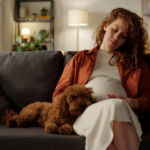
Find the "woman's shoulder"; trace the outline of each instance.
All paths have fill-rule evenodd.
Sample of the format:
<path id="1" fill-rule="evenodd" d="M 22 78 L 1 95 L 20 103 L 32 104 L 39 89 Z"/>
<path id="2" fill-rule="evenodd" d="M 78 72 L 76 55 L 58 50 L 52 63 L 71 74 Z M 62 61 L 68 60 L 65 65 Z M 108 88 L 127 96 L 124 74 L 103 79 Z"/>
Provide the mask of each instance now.
<path id="1" fill-rule="evenodd" d="M 88 54 L 92 54 L 94 53 L 92 52 L 97 53 L 97 50 L 98 46 L 95 47 L 90 50 L 85 49 L 77 53 L 76 56 L 87 55 Z"/>
<path id="2" fill-rule="evenodd" d="M 92 52 L 92 50 L 82 50 L 78 52 L 78 53 L 73 56 L 73 59 L 83 58 L 84 57 L 88 54 Z"/>
<path id="3" fill-rule="evenodd" d="M 140 69 L 144 70 L 148 70 L 149 72 L 150 66 L 149 62 L 145 61 L 147 60 L 143 60 L 140 64 Z"/>
<path id="4" fill-rule="evenodd" d="M 86 60 L 84 59 L 88 57 L 85 56 L 87 56 L 89 57 L 87 58 L 92 57 L 94 56 L 92 55 L 97 53 L 97 46 L 95 47 L 90 50 L 85 49 L 80 51 L 74 55 L 70 61 L 72 62 L 76 61 L 74 62 L 78 62 L 82 60 Z"/>
<path id="5" fill-rule="evenodd" d="M 143 59 L 140 64 L 140 67 L 144 66 L 145 64 L 148 65 L 148 64 L 145 59 Z"/>
<path id="6" fill-rule="evenodd" d="M 91 50 L 87 50 L 85 49 L 80 51 L 76 54 L 80 55 L 84 55 L 88 54 Z"/>
<path id="7" fill-rule="evenodd" d="M 90 50 L 83 50 L 78 52 L 69 60 L 68 65 L 71 64 L 77 63 L 83 60 L 88 52 Z"/>

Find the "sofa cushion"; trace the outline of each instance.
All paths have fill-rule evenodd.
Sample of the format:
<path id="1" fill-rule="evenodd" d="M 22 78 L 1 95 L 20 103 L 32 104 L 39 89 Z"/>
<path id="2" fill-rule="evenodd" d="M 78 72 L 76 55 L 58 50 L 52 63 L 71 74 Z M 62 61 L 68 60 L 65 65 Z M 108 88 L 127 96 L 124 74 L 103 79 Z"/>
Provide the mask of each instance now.
<path id="1" fill-rule="evenodd" d="M 4 52 L 0 53 L 0 88 L 4 94 L 5 94 L 11 105 L 14 110 L 19 111 L 24 107 L 31 103 L 39 101 L 44 102 L 51 102 L 52 100 L 52 95 L 54 91 L 58 81 L 61 75 L 63 67 L 63 56 L 61 52 L 59 51 L 34 51 L 30 52 Z"/>
<path id="2" fill-rule="evenodd" d="M 19 128 L 9 128 L 5 125 L 0 125 L 0 150 L 84 150 L 85 148 L 85 137 L 82 137 L 74 134 L 68 135 L 53 134 L 49 134 L 44 131 L 44 128 L 37 127 Z"/>
<path id="3" fill-rule="evenodd" d="M 74 134 L 69 135 L 51 134 L 45 133 L 44 128 L 37 127 L 17 128 L 9 128 L 5 125 L 0 125 L 0 150 L 45 150 L 85 150 L 85 137 Z M 143 129 L 142 140 L 140 143 L 140 150 L 150 150 L 150 129 Z"/>

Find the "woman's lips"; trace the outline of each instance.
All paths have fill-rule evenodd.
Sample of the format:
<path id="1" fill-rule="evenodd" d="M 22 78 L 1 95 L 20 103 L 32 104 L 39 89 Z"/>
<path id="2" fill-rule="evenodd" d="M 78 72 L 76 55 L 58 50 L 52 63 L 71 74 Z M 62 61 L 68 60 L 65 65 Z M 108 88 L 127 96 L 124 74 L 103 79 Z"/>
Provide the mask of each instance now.
<path id="1" fill-rule="evenodd" d="M 116 43 L 110 40 L 110 42 L 114 45 L 116 45 Z"/>

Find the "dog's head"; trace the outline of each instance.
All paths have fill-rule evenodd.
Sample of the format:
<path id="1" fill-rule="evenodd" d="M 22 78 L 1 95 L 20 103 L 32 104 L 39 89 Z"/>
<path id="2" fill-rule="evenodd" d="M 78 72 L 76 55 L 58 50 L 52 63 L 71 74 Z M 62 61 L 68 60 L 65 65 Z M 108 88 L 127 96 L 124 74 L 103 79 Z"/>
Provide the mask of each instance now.
<path id="1" fill-rule="evenodd" d="M 64 115 L 68 115 L 69 114 L 78 116 L 82 114 L 85 109 L 92 104 L 96 102 L 96 100 L 92 95 L 93 91 L 92 88 L 88 88 L 82 85 L 75 84 L 71 86 L 69 86 L 67 87 L 62 95 L 62 96 L 57 103 L 57 107 L 58 105 L 60 109 L 61 107 L 61 111 L 60 113 Z"/>

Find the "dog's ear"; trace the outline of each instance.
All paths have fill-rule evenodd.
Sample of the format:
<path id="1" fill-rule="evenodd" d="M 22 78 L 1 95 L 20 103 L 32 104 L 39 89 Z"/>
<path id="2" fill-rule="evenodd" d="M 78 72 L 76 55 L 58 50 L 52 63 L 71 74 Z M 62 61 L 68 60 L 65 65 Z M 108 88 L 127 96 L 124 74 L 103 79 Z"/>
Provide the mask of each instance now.
<path id="1" fill-rule="evenodd" d="M 70 85 L 72 86 L 67 86 L 64 92 L 65 94 L 69 94 L 70 92 L 74 91 L 74 86 L 76 85 Z"/>
<path id="2" fill-rule="evenodd" d="M 85 93 L 87 97 L 92 103 L 96 103 L 97 102 L 95 97 L 92 96 L 93 91 L 94 90 L 90 87 L 87 88 L 86 86 L 86 93 Z"/>
<path id="3" fill-rule="evenodd" d="M 69 112 L 69 106 L 66 99 L 68 98 L 63 94 L 59 95 L 57 98 L 56 96 L 55 104 L 54 102 L 56 111 L 55 114 L 56 112 L 58 116 L 63 116 L 68 114 Z"/>

